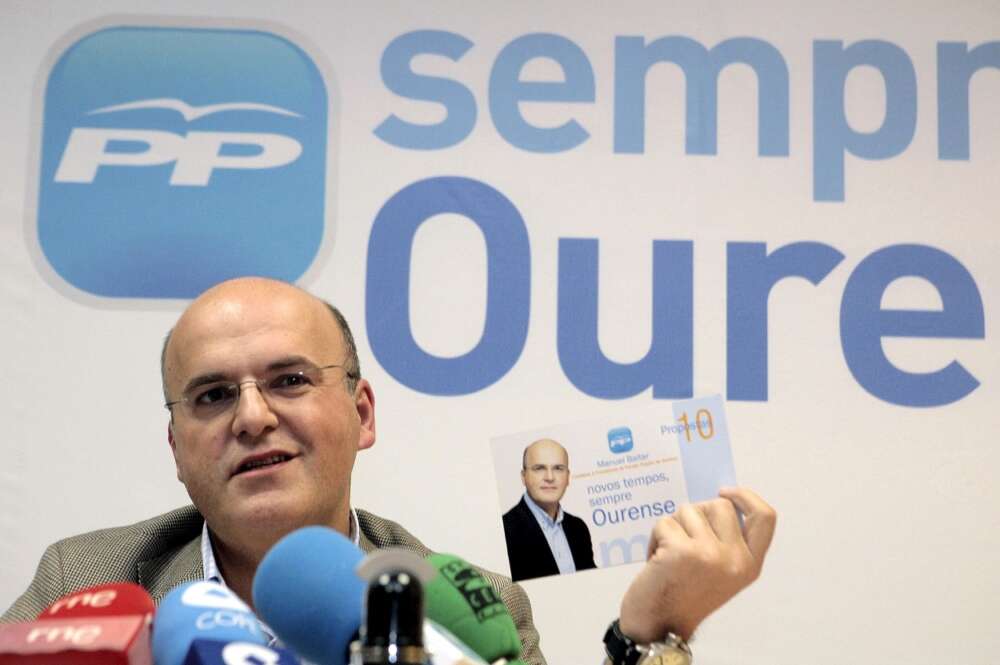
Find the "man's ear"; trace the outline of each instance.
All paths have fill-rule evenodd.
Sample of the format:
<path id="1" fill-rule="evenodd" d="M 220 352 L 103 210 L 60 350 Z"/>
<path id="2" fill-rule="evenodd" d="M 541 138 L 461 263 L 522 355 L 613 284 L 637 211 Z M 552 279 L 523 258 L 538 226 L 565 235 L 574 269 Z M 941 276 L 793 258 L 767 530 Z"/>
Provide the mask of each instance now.
<path id="1" fill-rule="evenodd" d="M 373 390 L 369 382 L 363 378 L 358 381 L 355 391 L 355 401 L 360 423 L 358 450 L 364 450 L 373 446 L 376 438 L 375 399 Z"/>
<path id="2" fill-rule="evenodd" d="M 177 456 L 176 443 L 173 435 L 172 426 L 172 420 L 168 422 L 167 431 L 167 440 L 174 458 L 177 478 L 180 482 L 184 483 L 179 463 L 178 464 Z"/>

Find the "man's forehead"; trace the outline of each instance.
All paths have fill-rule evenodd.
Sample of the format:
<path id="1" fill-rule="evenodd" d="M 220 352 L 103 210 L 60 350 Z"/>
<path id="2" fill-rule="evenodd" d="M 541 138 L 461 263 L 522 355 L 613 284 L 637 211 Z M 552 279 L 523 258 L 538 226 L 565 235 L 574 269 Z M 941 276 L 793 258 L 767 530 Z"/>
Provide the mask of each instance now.
<path id="1" fill-rule="evenodd" d="M 568 455 L 563 447 L 558 443 L 550 439 L 544 439 L 535 442 L 529 446 L 527 456 L 529 460 L 548 459 L 558 459 L 564 461 L 568 460 Z"/>
<path id="2" fill-rule="evenodd" d="M 267 281 L 248 280 L 213 288 L 194 301 L 178 320 L 168 344 L 165 369 L 169 375 L 189 372 L 192 364 L 216 363 L 225 360 L 231 360 L 235 350 L 243 348 L 248 353 L 272 355 L 332 353 L 343 348 L 343 340 L 339 327 L 323 302 L 295 287 Z M 260 361 L 266 363 L 274 359 L 261 356 Z M 268 348 L 254 348 L 255 342 Z"/>

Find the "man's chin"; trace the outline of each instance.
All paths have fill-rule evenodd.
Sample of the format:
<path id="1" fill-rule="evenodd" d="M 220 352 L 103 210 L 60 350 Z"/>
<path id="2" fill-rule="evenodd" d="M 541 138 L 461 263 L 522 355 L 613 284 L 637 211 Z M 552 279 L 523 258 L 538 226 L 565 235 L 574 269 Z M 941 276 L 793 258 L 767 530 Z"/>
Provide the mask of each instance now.
<path id="1" fill-rule="evenodd" d="M 238 534 L 242 538 L 264 539 L 271 542 L 304 525 L 307 521 L 301 510 L 302 501 L 278 492 L 269 492 L 240 499 L 238 507 L 224 508 L 213 516 L 205 515 L 212 529 L 224 529 L 231 534 Z"/>
<path id="2" fill-rule="evenodd" d="M 301 509 L 303 505 L 303 500 L 290 496 L 286 493 L 271 492 L 264 495 L 253 496 L 242 502 L 238 510 L 234 511 L 248 528 L 256 528 L 268 530 L 280 529 L 289 531 L 305 524 L 306 518 Z"/>

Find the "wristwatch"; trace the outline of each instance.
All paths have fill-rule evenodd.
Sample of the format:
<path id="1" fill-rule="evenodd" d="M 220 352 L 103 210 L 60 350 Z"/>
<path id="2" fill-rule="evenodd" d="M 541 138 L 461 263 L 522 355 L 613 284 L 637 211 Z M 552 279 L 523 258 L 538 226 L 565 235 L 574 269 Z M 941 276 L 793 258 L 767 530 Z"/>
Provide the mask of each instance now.
<path id="1" fill-rule="evenodd" d="M 617 618 L 609 626 L 604 637 L 604 643 L 608 661 L 612 665 L 692 665 L 692 653 L 690 648 L 681 637 L 671 632 L 667 633 L 663 640 L 644 645 L 637 644 L 621 632 Z"/>

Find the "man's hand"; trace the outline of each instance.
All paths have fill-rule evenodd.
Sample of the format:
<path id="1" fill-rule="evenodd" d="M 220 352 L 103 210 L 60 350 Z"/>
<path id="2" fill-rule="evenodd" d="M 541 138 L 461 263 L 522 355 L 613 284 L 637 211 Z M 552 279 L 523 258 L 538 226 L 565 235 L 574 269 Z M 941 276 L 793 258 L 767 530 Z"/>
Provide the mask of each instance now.
<path id="1" fill-rule="evenodd" d="M 721 498 L 702 503 L 683 505 L 674 516 L 661 519 L 655 526 L 650 537 L 647 563 L 626 592 L 621 605 L 620 626 L 623 633 L 638 643 L 647 643 L 661 639 L 670 631 L 688 640 L 702 620 L 758 577 L 775 528 L 776 516 L 774 509 L 747 488 L 726 488 L 720 491 Z M 745 516 L 742 530 L 736 512 L 737 507 Z"/>

